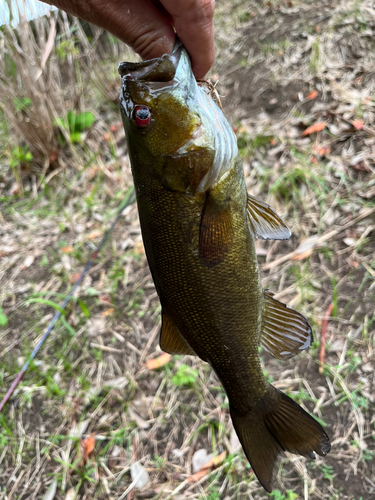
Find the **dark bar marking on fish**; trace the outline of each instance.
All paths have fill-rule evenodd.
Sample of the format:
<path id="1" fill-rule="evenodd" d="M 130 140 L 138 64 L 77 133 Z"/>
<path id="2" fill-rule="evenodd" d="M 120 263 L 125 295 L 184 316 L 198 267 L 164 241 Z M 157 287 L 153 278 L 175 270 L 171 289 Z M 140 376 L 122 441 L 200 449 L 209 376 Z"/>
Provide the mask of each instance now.
<path id="1" fill-rule="evenodd" d="M 331 449 L 329 438 L 320 424 L 288 396 L 270 385 L 266 394 L 248 415 L 239 415 L 231 409 L 231 415 L 235 429 L 248 459 L 258 479 L 267 492 L 271 492 L 274 467 L 278 456 L 282 451 L 286 451 L 314 459 L 315 452 L 324 457 Z"/>
<path id="2" fill-rule="evenodd" d="M 282 220 L 273 210 L 269 205 L 261 201 L 249 194 L 247 194 L 247 208 L 248 220 L 250 231 L 253 237 L 258 238 L 280 240 L 289 239 L 291 235 L 290 230 Z"/>
<path id="3" fill-rule="evenodd" d="M 264 292 L 264 314 L 263 314 L 261 343 L 262 347 L 274 357 L 278 359 L 288 359 L 311 346 L 313 338 L 311 327 L 305 317 L 296 311 L 287 307 L 286 305 L 273 298 L 273 294 L 269 292 Z"/>
<path id="4" fill-rule="evenodd" d="M 178 329 L 173 322 L 163 310 L 162 313 L 162 324 L 160 334 L 160 348 L 165 352 L 170 354 L 181 355 L 192 355 L 196 356 L 196 353 L 194 352 L 180 333 Z"/>
<path id="5" fill-rule="evenodd" d="M 199 242 L 199 256 L 202 264 L 208 267 L 213 267 L 221 263 L 230 249 L 233 241 L 234 231 L 232 224 L 231 210 L 229 202 L 225 205 L 216 201 L 212 195 L 208 193 L 202 215 L 200 227 Z"/>

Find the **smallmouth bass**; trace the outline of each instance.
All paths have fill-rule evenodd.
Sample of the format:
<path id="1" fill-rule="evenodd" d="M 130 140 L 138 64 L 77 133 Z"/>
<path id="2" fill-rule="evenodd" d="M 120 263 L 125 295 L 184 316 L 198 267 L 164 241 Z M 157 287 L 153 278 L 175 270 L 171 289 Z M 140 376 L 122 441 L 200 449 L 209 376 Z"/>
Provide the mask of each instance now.
<path id="1" fill-rule="evenodd" d="M 162 307 L 161 349 L 169 353 L 195 355 L 210 364 L 218 376 L 228 396 L 232 421 L 246 455 L 259 481 L 268 492 L 272 492 L 272 476 L 277 457 L 284 450 L 314 459 L 316 453 L 323 456 L 330 452 L 330 440 L 320 424 L 290 398 L 267 382 L 262 372 L 258 350 L 259 344 L 278 359 L 286 359 L 309 347 L 312 340 L 311 328 L 303 316 L 272 298 L 272 294 L 262 289 L 253 238 L 287 239 L 290 235 L 289 229 L 268 205 L 247 194 L 241 160 L 238 153 L 236 138 L 229 123 L 213 99 L 208 85 L 196 82 L 192 72 L 189 57 L 183 46 L 178 41 L 171 55 L 138 63 L 120 63 L 119 70 L 122 77 L 121 110 L 131 162 L 143 240 L 149 265 Z"/>

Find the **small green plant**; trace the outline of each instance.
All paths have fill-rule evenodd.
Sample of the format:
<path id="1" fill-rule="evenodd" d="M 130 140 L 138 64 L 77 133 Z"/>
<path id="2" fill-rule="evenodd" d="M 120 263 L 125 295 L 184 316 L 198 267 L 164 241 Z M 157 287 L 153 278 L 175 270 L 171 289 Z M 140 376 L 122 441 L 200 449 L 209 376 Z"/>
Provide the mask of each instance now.
<path id="1" fill-rule="evenodd" d="M 0 327 L 3 327 L 7 325 L 8 323 L 8 319 L 1 306 L 0 307 Z"/>
<path id="2" fill-rule="evenodd" d="M 298 495 L 291 490 L 287 490 L 285 493 L 285 494 L 281 492 L 278 490 L 274 490 L 270 495 L 271 498 L 275 500 L 294 500 L 298 498 Z"/>
<path id="3" fill-rule="evenodd" d="M 13 103 L 15 107 L 16 111 L 21 112 L 31 107 L 31 99 L 27 97 L 17 97 L 13 99 Z"/>
<path id="4" fill-rule="evenodd" d="M 90 112 L 85 112 L 77 113 L 74 111 L 68 111 L 66 118 L 59 118 L 55 121 L 55 125 L 69 132 L 70 138 L 72 143 L 80 143 L 82 140 L 82 132 L 83 132 L 92 126 L 95 120 L 95 116 Z"/>
<path id="5" fill-rule="evenodd" d="M 188 385 L 192 385 L 195 383 L 198 376 L 198 371 L 190 367 L 185 364 L 181 364 L 178 368 L 177 372 L 173 376 L 171 380 L 174 385 L 179 386 Z"/>
<path id="6" fill-rule="evenodd" d="M 325 464 L 321 464 L 320 468 L 323 474 L 323 477 L 331 482 L 335 476 L 334 469 L 333 467 Z"/>
<path id="7" fill-rule="evenodd" d="M 29 150 L 27 146 L 17 146 L 17 147 L 13 149 L 10 155 L 10 164 L 11 168 L 15 169 L 21 166 L 26 165 L 33 159 L 33 155 L 32 154 Z"/>

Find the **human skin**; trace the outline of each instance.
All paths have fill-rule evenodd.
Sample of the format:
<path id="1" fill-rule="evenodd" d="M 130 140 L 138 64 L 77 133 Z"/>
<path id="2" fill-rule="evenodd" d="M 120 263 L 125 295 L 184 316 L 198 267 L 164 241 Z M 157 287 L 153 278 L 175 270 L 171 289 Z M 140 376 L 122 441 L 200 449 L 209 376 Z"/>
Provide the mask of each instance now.
<path id="1" fill-rule="evenodd" d="M 214 59 L 213 18 L 215 0 L 71 0 L 42 0 L 45 2 L 100 27 L 105 29 L 133 48 L 143 59 L 155 58 L 172 51 L 175 40 L 175 31 L 189 53 L 192 61 L 192 67 L 195 77 L 201 80 L 210 68 Z"/>

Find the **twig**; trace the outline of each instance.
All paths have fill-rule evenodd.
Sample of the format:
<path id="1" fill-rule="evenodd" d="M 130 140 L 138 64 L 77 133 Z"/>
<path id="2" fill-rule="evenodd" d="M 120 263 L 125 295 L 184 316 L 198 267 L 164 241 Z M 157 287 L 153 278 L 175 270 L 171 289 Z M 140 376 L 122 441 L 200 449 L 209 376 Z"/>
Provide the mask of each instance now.
<path id="1" fill-rule="evenodd" d="M 33 360 L 52 330 L 55 324 L 61 315 L 68 303 L 97 258 L 99 253 L 105 244 L 110 235 L 113 231 L 124 209 L 135 201 L 135 194 L 134 189 L 132 186 L 126 194 L 124 200 L 120 206 L 117 216 L 109 229 L 103 237 L 97 248 L 86 265 L 83 271 L 60 307 L 62 308 L 56 313 L 43 336 L 27 360 L 6 394 L 0 404 L 0 414 L 15 390 L 19 383 L 22 379 L 31 361 Z"/>
<path id="2" fill-rule="evenodd" d="M 328 307 L 325 313 L 325 315 L 322 323 L 322 327 L 320 345 L 320 353 L 319 358 L 320 364 L 319 369 L 319 373 L 322 374 L 324 370 L 325 350 L 326 335 L 328 323 L 334 305 L 332 302 Z"/>

